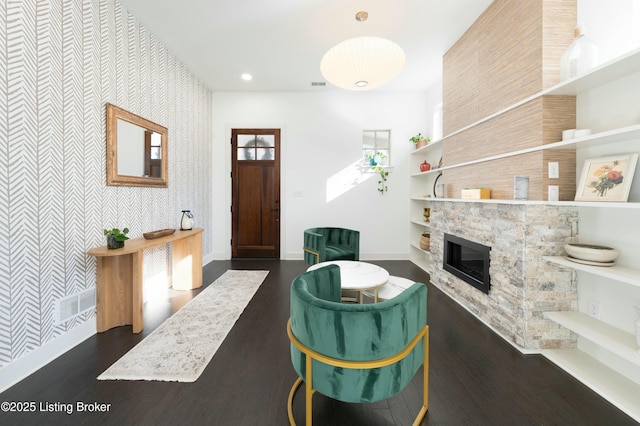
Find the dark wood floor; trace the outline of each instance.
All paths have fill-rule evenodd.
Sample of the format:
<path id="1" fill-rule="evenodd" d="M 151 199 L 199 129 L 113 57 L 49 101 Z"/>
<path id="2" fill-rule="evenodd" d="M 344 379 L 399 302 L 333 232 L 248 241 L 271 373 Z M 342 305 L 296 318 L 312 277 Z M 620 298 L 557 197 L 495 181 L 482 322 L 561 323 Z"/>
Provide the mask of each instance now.
<path id="1" fill-rule="evenodd" d="M 289 306 L 289 286 L 293 278 L 307 268 L 302 261 L 237 260 L 212 262 L 204 268 L 204 282 L 209 284 L 228 269 L 268 269 L 270 273 L 200 378 L 195 383 L 178 383 L 131 381 L 97 381 L 96 377 L 198 292 L 170 292 L 168 299 L 148 302 L 145 307 L 145 328 L 143 334 L 133 335 L 130 327 L 120 327 L 94 336 L 0 395 L 0 401 L 23 401 L 54 404 L 99 403 L 112 404 L 106 413 L 53 412 L 19 413 L 0 413 L 0 425 L 88 424 L 95 425 L 283 425 L 287 424 L 286 399 L 295 377 L 289 358 L 289 345 L 285 330 Z M 430 406 L 424 425 L 623 425 L 636 423 L 603 399 L 541 356 L 521 354 L 437 289 L 430 285 L 428 300 L 428 321 L 430 325 Z M 315 425 L 408 425 L 420 406 L 421 374 L 410 386 L 390 400 L 372 404 L 345 404 L 330 400 L 317 393 L 314 397 Z M 393 274 L 424 282 L 429 279 L 423 271 L 407 261 L 376 262 Z M 299 393 L 295 406 L 297 420 L 303 422 L 303 394 Z"/>

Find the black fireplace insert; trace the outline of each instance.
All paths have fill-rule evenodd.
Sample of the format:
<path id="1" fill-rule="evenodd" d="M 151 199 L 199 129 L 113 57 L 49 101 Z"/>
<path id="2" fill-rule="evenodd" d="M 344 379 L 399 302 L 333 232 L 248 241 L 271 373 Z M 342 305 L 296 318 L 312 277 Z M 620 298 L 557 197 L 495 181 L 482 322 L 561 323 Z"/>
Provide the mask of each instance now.
<path id="1" fill-rule="evenodd" d="M 490 276 L 489 272 L 490 260 L 490 247 L 449 234 L 445 233 L 444 238 L 443 268 L 447 271 L 473 286 L 488 295 L 490 288 Z"/>

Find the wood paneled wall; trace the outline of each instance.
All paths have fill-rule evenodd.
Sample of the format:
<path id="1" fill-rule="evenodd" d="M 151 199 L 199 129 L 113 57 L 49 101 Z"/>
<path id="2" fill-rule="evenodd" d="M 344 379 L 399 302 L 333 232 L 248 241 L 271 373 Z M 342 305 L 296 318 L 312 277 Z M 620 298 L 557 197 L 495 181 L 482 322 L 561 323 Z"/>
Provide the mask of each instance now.
<path id="1" fill-rule="evenodd" d="M 443 148 L 444 165 L 452 165 L 492 156 L 560 141 L 563 130 L 575 127 L 576 122 L 575 105 L 575 96 L 544 96 L 531 101 L 521 106 L 446 139 Z"/>
<path id="2" fill-rule="evenodd" d="M 514 199 L 514 176 L 529 176 L 529 185 L 528 200 L 548 200 L 548 185 L 559 185 L 559 200 L 573 200 L 575 194 L 576 176 L 575 150 L 554 150 L 552 151 L 539 151 L 470 165 L 444 171 L 441 180 L 445 185 L 445 198 L 461 198 L 461 190 L 467 188 L 491 188 L 491 199 L 510 200 Z M 559 165 L 560 177 L 556 179 L 548 179 L 548 161 L 557 161 Z"/>
<path id="3" fill-rule="evenodd" d="M 444 56 L 443 67 L 443 130 L 445 135 L 450 134 L 558 83 L 560 74 L 560 60 L 562 53 L 573 40 L 576 21 L 576 0 L 495 0 L 489 7 Z"/>
<path id="4" fill-rule="evenodd" d="M 576 0 L 495 0 L 481 16 L 444 56 L 443 69 L 443 128 L 445 136 L 454 133 L 558 83 L 559 79 L 561 54 L 571 42 L 576 21 Z M 443 161 L 445 166 L 457 164 L 559 141 L 563 130 L 575 127 L 575 97 L 563 96 L 544 96 L 506 112 L 445 139 L 443 145 Z M 448 197 L 459 198 L 461 189 L 469 187 L 487 187 L 492 189 L 492 198 L 513 199 L 513 175 L 529 175 L 529 200 L 547 200 L 547 185 L 560 185 L 560 200 L 573 199 L 575 188 L 575 151 L 532 153 L 443 171 L 443 179 Z M 547 161 L 560 161 L 561 179 L 547 180 Z"/>

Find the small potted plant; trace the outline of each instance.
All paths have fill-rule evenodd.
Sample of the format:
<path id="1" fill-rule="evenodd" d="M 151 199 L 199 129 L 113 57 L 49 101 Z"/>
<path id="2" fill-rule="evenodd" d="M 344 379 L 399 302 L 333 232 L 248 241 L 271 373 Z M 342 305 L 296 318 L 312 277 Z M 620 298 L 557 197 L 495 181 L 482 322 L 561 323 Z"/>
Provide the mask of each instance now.
<path id="1" fill-rule="evenodd" d="M 420 132 L 416 135 L 411 137 L 410 141 L 414 143 L 416 148 L 417 149 L 427 145 L 427 144 L 431 139 L 425 136 L 423 136 Z"/>
<path id="2" fill-rule="evenodd" d="M 365 156 L 365 160 L 372 168 L 376 166 L 381 165 L 386 158 L 387 158 L 386 155 L 379 151 L 378 151 L 374 153 L 369 153 Z"/>
<path id="3" fill-rule="evenodd" d="M 124 242 L 130 238 L 125 235 L 129 233 L 129 229 L 125 227 L 122 231 L 118 228 L 114 228 L 109 230 L 104 229 L 103 233 L 107 238 L 107 249 L 115 249 L 124 247 Z"/>

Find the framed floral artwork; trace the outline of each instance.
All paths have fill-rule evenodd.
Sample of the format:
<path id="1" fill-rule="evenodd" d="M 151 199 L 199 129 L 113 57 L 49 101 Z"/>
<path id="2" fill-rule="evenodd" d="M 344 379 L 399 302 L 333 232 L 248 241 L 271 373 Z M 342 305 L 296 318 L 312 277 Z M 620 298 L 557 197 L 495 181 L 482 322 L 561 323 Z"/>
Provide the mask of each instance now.
<path id="1" fill-rule="evenodd" d="M 625 154 L 607 157 L 585 160 L 575 196 L 575 201 L 596 201 L 619 202 L 627 202 L 636 166 L 638 154 Z"/>

